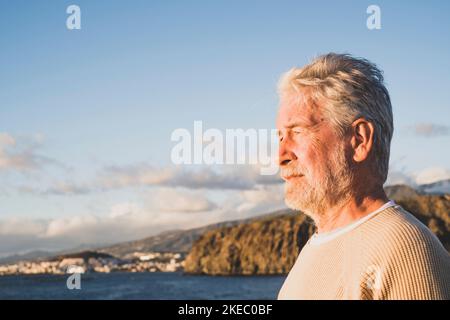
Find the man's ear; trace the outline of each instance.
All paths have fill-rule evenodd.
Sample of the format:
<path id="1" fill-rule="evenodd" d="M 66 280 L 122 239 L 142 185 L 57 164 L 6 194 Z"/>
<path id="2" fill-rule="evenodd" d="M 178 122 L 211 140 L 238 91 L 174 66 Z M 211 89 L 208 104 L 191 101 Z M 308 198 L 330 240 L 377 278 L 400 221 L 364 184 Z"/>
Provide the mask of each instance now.
<path id="1" fill-rule="evenodd" d="M 353 122 L 351 126 L 351 143 L 353 150 L 353 160 L 356 162 L 361 162 L 367 159 L 373 146 L 374 134 L 374 125 L 370 122 L 363 118 L 359 118 Z"/>

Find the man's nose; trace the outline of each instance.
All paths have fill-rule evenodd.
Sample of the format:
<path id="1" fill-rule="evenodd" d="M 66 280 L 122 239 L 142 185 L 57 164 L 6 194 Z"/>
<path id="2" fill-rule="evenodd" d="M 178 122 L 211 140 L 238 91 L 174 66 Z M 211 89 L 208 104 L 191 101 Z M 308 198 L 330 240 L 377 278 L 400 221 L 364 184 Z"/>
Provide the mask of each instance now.
<path id="1" fill-rule="evenodd" d="M 297 160 L 297 157 L 294 152 L 291 151 L 287 143 L 282 141 L 279 146 L 279 166 L 281 167 L 286 166 L 293 160 Z"/>

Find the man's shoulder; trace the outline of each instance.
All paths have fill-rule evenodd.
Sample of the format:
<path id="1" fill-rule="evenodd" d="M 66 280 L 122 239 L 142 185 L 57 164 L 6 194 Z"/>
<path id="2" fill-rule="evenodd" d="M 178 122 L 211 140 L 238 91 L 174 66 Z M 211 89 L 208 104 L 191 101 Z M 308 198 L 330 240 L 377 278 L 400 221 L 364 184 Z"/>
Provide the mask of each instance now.
<path id="1" fill-rule="evenodd" d="M 362 229 L 363 235 L 369 238 L 373 237 L 373 239 L 377 241 L 379 246 L 387 253 L 399 254 L 399 253 L 408 255 L 414 252 L 424 254 L 434 253 L 448 255 L 447 251 L 437 237 L 433 234 L 431 230 L 426 226 L 410 212 L 399 205 L 385 209 L 372 219 L 370 219 Z"/>
<path id="2" fill-rule="evenodd" d="M 448 299 L 450 295 L 450 273 L 450 256 L 437 237 L 421 222 L 411 213 L 400 206 L 394 206 L 381 212 L 367 223 L 361 230 L 360 235 L 366 238 L 364 256 L 366 258 L 365 263 L 370 267 L 376 266 L 383 273 L 382 297 L 396 299 Z"/>

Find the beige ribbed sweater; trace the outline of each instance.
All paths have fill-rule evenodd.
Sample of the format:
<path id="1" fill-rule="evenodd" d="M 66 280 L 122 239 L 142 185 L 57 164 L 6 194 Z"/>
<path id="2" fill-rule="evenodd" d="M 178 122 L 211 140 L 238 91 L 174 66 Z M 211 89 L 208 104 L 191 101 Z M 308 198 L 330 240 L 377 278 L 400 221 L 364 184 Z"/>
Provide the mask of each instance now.
<path id="1" fill-rule="evenodd" d="M 391 206 L 385 206 L 352 226 L 323 235 L 314 235 L 303 248 L 287 277 L 278 295 L 278 299 L 450 299 L 450 256 L 438 239 L 430 230 L 406 210 L 391 201 Z"/>

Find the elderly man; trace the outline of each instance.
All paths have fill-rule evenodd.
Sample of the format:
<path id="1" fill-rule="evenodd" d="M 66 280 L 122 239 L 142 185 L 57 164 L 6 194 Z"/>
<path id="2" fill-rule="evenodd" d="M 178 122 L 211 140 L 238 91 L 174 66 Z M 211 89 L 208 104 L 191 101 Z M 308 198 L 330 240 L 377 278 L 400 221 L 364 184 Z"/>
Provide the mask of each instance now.
<path id="1" fill-rule="evenodd" d="M 282 177 L 285 181 L 285 201 L 289 207 L 303 212 L 313 219 L 317 230 L 302 249 L 278 295 L 278 299 L 450 299 L 450 257 L 443 246 L 430 230 L 404 209 L 387 198 L 383 188 L 388 172 L 390 145 L 393 132 L 393 118 L 389 94 L 383 83 L 382 72 L 371 62 L 344 54 L 331 53 L 319 57 L 305 67 L 292 69 L 283 76 L 279 84 L 280 103 L 277 125 L 279 132 L 279 161 Z"/>

